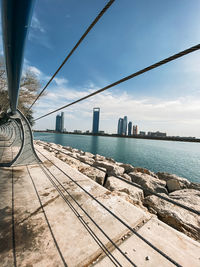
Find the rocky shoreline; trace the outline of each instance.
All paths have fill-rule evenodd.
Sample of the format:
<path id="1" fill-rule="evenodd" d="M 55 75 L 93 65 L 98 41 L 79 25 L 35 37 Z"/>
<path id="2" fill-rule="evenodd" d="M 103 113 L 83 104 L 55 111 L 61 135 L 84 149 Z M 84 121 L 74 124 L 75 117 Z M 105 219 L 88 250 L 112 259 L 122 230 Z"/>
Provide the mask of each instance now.
<path id="1" fill-rule="evenodd" d="M 184 178 L 176 176 L 177 175 L 162 172 L 154 173 L 144 168 L 136 167 L 131 165 L 118 162 L 111 158 L 107 158 L 98 154 L 94 155 L 91 153 L 72 148 L 68 146 L 64 146 L 37 140 L 35 143 L 52 153 L 58 158 L 77 170 L 111 191 L 113 195 L 119 195 L 134 205 L 136 205 L 145 210 L 156 215 L 161 220 L 179 231 L 184 233 L 195 240 L 200 241 L 200 216 L 171 203 L 170 203 L 152 194 L 157 193 L 164 197 L 168 198 L 193 209 L 200 212 L 200 184 L 191 182 Z M 127 183 L 123 180 L 133 182 L 136 186 Z M 115 177 L 117 176 L 121 177 L 121 180 Z"/>

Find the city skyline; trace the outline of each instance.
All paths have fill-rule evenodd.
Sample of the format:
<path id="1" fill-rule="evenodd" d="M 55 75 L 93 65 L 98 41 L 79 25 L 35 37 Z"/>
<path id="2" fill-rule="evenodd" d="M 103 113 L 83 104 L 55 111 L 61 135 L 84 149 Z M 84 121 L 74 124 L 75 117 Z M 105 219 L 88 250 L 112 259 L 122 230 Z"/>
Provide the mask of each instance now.
<path id="1" fill-rule="evenodd" d="M 116 1 L 109 10 L 96 25 L 48 88 L 47 94 L 40 99 L 34 109 L 34 119 L 52 110 L 86 95 L 136 71 L 194 45 L 199 42 L 199 15 L 200 1 L 190 1 L 182 0 L 161 2 L 156 0 L 151 3 L 145 0 L 137 1 L 128 0 L 125 5 L 123 1 Z M 135 124 L 145 131 L 150 131 L 154 132 L 158 129 L 171 135 L 194 136 L 200 136 L 200 92 L 199 88 L 200 80 L 200 52 L 195 52 L 155 70 L 151 71 L 81 103 L 64 110 L 65 114 L 65 123 L 69 121 L 69 131 L 78 128 L 84 131 L 91 128 L 90 119 L 92 115 L 89 110 L 98 105 L 101 109 L 101 128 L 111 133 L 116 131 L 116 121 L 126 110 L 126 115 L 131 118 L 133 113 L 136 119 Z M 83 33 L 86 28 L 104 6 L 105 1 L 89 0 L 78 5 L 73 1 L 67 3 L 63 0 L 57 1 L 53 0 L 50 2 L 46 0 L 36 2 L 31 29 L 25 53 L 24 71 L 27 67 L 34 72 L 44 86 L 63 59 Z M 34 128 L 39 129 L 54 128 L 54 114 L 46 118 L 37 121 Z M 56 21 L 49 19 L 53 17 L 57 17 Z"/>
<path id="2" fill-rule="evenodd" d="M 79 128 L 80 129 L 74 129 L 70 131 L 69 129 L 64 128 L 64 112 L 61 112 L 61 115 L 57 114 L 56 117 L 56 122 L 55 131 L 60 132 L 71 132 L 79 134 L 79 133 L 83 133 L 90 134 L 88 133 L 97 134 L 116 134 L 122 136 L 137 136 L 158 137 L 190 137 L 194 138 L 194 136 L 182 136 L 178 135 L 172 136 L 174 135 L 169 135 L 168 136 L 166 132 L 161 132 L 158 130 L 154 131 L 150 131 L 138 130 L 138 125 L 133 125 L 132 121 L 128 121 L 128 117 L 124 115 L 124 118 L 120 118 L 118 119 L 117 130 L 116 132 L 108 133 L 107 131 L 100 129 L 102 130 L 99 129 L 100 119 L 100 108 L 98 107 L 93 108 L 92 126 L 92 130 L 86 129 L 88 130 L 83 131 Z M 45 129 L 48 131 L 53 131 L 53 129 Z"/>

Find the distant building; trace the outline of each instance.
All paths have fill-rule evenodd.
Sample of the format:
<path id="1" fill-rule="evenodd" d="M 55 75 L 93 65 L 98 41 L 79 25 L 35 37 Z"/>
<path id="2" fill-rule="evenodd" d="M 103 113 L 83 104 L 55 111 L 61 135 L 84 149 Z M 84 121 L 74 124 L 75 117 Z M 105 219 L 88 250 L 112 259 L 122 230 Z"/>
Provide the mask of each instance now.
<path id="1" fill-rule="evenodd" d="M 105 134 L 105 131 L 101 130 L 103 131 L 99 131 L 99 134 Z"/>
<path id="2" fill-rule="evenodd" d="M 127 135 L 127 116 L 124 116 L 123 123 L 122 135 Z"/>
<path id="3" fill-rule="evenodd" d="M 94 108 L 93 111 L 93 122 L 92 133 L 94 134 L 98 134 L 99 130 L 99 120 L 100 112 L 100 108 Z"/>
<path id="4" fill-rule="evenodd" d="M 133 135 L 137 135 L 138 133 L 138 126 L 137 125 L 133 125 Z"/>
<path id="5" fill-rule="evenodd" d="M 155 137 L 166 137 L 167 135 L 168 134 L 164 133 L 158 131 L 156 132 L 148 132 L 148 136 Z"/>
<path id="6" fill-rule="evenodd" d="M 140 130 L 139 135 L 144 136 L 146 135 L 146 132 L 142 131 L 141 132 Z"/>
<path id="7" fill-rule="evenodd" d="M 61 112 L 61 115 L 57 115 L 56 118 L 56 125 L 55 130 L 58 132 L 63 132 L 64 130 L 64 112 Z"/>
<path id="8" fill-rule="evenodd" d="M 128 124 L 128 136 L 131 136 L 132 132 L 132 124 L 131 120 Z"/>
<path id="9" fill-rule="evenodd" d="M 118 123 L 118 128 L 117 133 L 118 135 L 122 135 L 123 127 L 123 119 L 121 118 L 119 118 Z"/>
<path id="10" fill-rule="evenodd" d="M 74 130 L 74 133 L 82 133 L 82 131 L 80 130 Z"/>

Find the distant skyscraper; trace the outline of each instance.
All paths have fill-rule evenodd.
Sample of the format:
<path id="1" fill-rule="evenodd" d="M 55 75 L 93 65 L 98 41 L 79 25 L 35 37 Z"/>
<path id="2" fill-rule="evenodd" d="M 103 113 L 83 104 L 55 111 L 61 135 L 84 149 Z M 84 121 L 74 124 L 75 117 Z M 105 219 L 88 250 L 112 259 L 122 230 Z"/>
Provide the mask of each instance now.
<path id="1" fill-rule="evenodd" d="M 132 132 L 132 124 L 131 120 L 128 124 L 128 136 L 131 136 Z"/>
<path id="2" fill-rule="evenodd" d="M 123 119 L 121 118 L 119 118 L 118 123 L 118 129 L 117 133 L 118 135 L 122 135 L 123 127 Z"/>
<path id="3" fill-rule="evenodd" d="M 97 134 L 99 131 L 99 120 L 100 112 L 100 108 L 94 108 L 93 111 L 93 123 L 92 132 L 93 134 Z"/>
<path id="4" fill-rule="evenodd" d="M 127 135 L 127 116 L 124 116 L 123 123 L 123 128 L 122 133 L 123 135 Z"/>
<path id="5" fill-rule="evenodd" d="M 137 135 L 138 133 L 138 129 L 137 125 L 133 125 L 133 135 Z"/>
<path id="6" fill-rule="evenodd" d="M 64 130 L 64 112 L 61 112 L 61 126 L 60 129 L 62 133 Z"/>
<path id="7" fill-rule="evenodd" d="M 57 115 L 56 118 L 56 125 L 55 130 L 58 132 L 63 132 L 64 128 L 64 112 L 61 112 L 61 115 Z"/>

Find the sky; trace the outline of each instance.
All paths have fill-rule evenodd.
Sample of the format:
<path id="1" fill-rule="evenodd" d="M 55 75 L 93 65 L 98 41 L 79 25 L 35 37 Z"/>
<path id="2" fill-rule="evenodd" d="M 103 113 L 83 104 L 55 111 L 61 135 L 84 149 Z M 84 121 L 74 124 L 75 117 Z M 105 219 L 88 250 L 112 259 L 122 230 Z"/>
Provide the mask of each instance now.
<path id="1" fill-rule="evenodd" d="M 40 99 L 34 107 L 34 119 L 59 107 L 75 100 L 154 63 L 190 47 L 200 43 L 200 0 L 168 0 L 164 1 L 156 0 L 116 0 L 95 26 L 62 69 L 48 88 L 45 96 Z M 94 107 L 100 107 L 100 130 L 110 133 L 116 133 L 117 129 L 118 119 L 126 115 L 133 124 L 138 125 L 139 131 L 160 131 L 165 132 L 169 135 L 190 136 L 200 137 L 200 50 L 123 83 L 89 99 L 64 110 L 65 116 L 65 127 L 67 131 L 80 130 L 92 130 L 92 111 Z M 41 83 L 41 90 L 47 82 L 87 28 L 108 1 L 100 0 L 36 0 L 34 11 L 25 50 L 24 70 L 28 68 L 35 73 Z M 36 122 L 34 129 L 42 130 L 49 129 L 55 129 L 55 119 L 57 112 Z M 2 54 L 2 39 L 0 46 Z"/>

